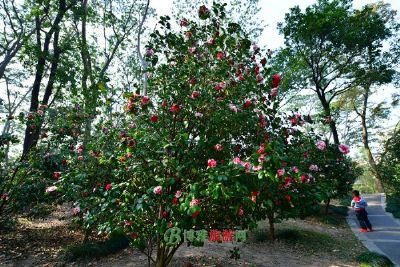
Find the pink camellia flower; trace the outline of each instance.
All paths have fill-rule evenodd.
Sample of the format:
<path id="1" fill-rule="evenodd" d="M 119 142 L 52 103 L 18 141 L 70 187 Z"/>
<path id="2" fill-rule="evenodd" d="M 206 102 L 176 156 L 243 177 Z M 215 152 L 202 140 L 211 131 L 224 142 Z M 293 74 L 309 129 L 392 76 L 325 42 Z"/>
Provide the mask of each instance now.
<path id="1" fill-rule="evenodd" d="M 216 144 L 214 147 L 215 150 L 218 151 L 222 151 L 223 150 L 223 146 L 220 144 Z"/>
<path id="2" fill-rule="evenodd" d="M 226 87 L 225 82 L 222 82 L 218 83 L 215 87 L 216 90 L 219 91 L 225 88 Z"/>
<path id="3" fill-rule="evenodd" d="M 148 48 L 146 51 L 146 56 L 150 57 L 154 55 L 154 50 L 152 48 Z"/>
<path id="4" fill-rule="evenodd" d="M 196 118 L 202 118 L 203 116 L 203 114 L 199 112 L 196 112 L 195 115 Z"/>
<path id="5" fill-rule="evenodd" d="M 218 52 L 217 54 L 217 58 L 218 60 L 222 60 L 224 57 L 224 53 L 222 52 Z"/>
<path id="6" fill-rule="evenodd" d="M 83 146 L 82 145 L 78 147 L 77 152 L 77 153 L 82 154 L 84 150 Z"/>
<path id="7" fill-rule="evenodd" d="M 262 75 L 260 74 L 259 73 L 256 77 L 257 83 L 261 83 L 263 80 L 264 79 Z"/>
<path id="8" fill-rule="evenodd" d="M 177 192 L 176 190 L 175 196 L 176 198 L 180 198 L 182 195 L 182 191 L 178 190 Z"/>
<path id="9" fill-rule="evenodd" d="M 107 191 L 111 189 L 112 187 L 112 185 L 111 184 L 107 184 L 105 187 L 105 191 L 106 189 Z"/>
<path id="10" fill-rule="evenodd" d="M 238 212 L 238 216 L 243 216 L 244 214 L 244 212 L 243 207 L 240 207 Z"/>
<path id="11" fill-rule="evenodd" d="M 238 80 L 240 81 L 244 81 L 245 79 L 243 75 L 241 74 L 240 73 L 237 77 Z"/>
<path id="12" fill-rule="evenodd" d="M 349 146 L 348 146 L 344 144 L 340 144 L 338 147 L 338 148 L 340 151 L 340 152 L 344 154 L 348 154 L 350 151 Z"/>
<path id="13" fill-rule="evenodd" d="M 170 109 L 171 112 L 174 113 L 178 113 L 180 110 L 180 106 L 177 104 L 173 104 Z"/>
<path id="14" fill-rule="evenodd" d="M 191 98 L 194 99 L 198 98 L 200 96 L 200 92 L 198 91 L 193 91 L 191 95 Z"/>
<path id="15" fill-rule="evenodd" d="M 208 168 L 213 168 L 217 166 L 217 161 L 213 159 L 209 159 L 208 162 Z"/>
<path id="16" fill-rule="evenodd" d="M 79 214 L 80 210 L 80 207 L 78 206 L 71 209 L 71 213 L 73 216 L 77 216 L 75 215 Z"/>
<path id="17" fill-rule="evenodd" d="M 252 170 L 253 168 L 253 171 L 260 171 L 262 168 L 262 166 L 260 165 L 256 166 L 253 166 Z"/>
<path id="18" fill-rule="evenodd" d="M 283 176 L 285 173 L 285 169 L 278 169 L 277 172 L 278 177 L 279 176 Z"/>
<path id="19" fill-rule="evenodd" d="M 150 103 L 150 98 L 147 96 L 143 96 L 142 100 L 141 98 L 141 103 L 144 105 L 146 105 Z"/>
<path id="20" fill-rule="evenodd" d="M 159 195 L 161 195 L 163 190 L 162 187 L 163 186 L 156 186 L 153 190 L 154 194 Z"/>
<path id="21" fill-rule="evenodd" d="M 152 115 L 150 118 L 151 121 L 153 122 L 157 122 L 158 120 L 158 116 L 156 115 Z"/>
<path id="22" fill-rule="evenodd" d="M 272 87 L 274 88 L 278 87 L 281 81 L 281 78 L 279 74 L 275 74 L 274 76 L 273 74 Z"/>
<path id="23" fill-rule="evenodd" d="M 319 140 L 316 145 L 319 150 L 325 150 L 326 148 L 326 143 L 324 141 L 320 140 Z"/>
<path id="24" fill-rule="evenodd" d="M 319 171 L 319 167 L 317 165 L 313 164 L 311 166 L 310 164 L 309 170 L 312 171 Z"/>
<path id="25" fill-rule="evenodd" d="M 59 172 L 54 172 L 53 175 L 54 178 L 58 180 L 61 176 L 61 173 Z"/>
<path id="26" fill-rule="evenodd" d="M 229 104 L 229 108 L 231 111 L 236 113 L 237 111 L 238 113 L 238 108 L 233 104 Z"/>
<path id="27" fill-rule="evenodd" d="M 83 161 L 84 159 L 84 157 L 83 156 L 79 156 L 76 158 L 80 161 Z"/>
<path id="28" fill-rule="evenodd" d="M 233 159 L 233 163 L 236 164 L 241 164 L 242 161 L 241 161 L 240 157 L 236 157 Z"/>
<path id="29" fill-rule="evenodd" d="M 41 116 L 44 115 L 44 111 L 39 109 L 37 112 L 37 114 Z"/>
<path id="30" fill-rule="evenodd" d="M 189 47 L 188 49 L 189 53 L 193 54 L 196 50 L 196 47 Z"/>
<path id="31" fill-rule="evenodd" d="M 207 44 L 212 45 L 216 44 L 215 43 L 215 39 L 214 38 L 210 38 L 207 42 Z"/>
<path id="32" fill-rule="evenodd" d="M 264 153 L 265 149 L 265 145 L 264 144 L 260 144 L 260 146 L 257 152 L 259 154 L 260 154 Z"/>
<path id="33" fill-rule="evenodd" d="M 187 27 L 189 25 L 189 21 L 186 19 L 182 19 L 180 22 L 180 26 L 183 27 Z"/>
<path id="34" fill-rule="evenodd" d="M 124 225 L 127 226 L 131 226 L 132 225 L 132 221 L 124 220 Z"/>
<path id="35" fill-rule="evenodd" d="M 272 97 L 276 97 L 278 94 L 278 88 L 276 87 L 272 89 L 271 90 L 271 95 Z"/>
<path id="36" fill-rule="evenodd" d="M 241 165 L 247 169 L 250 170 L 252 167 L 251 163 L 249 162 L 241 162 Z"/>
<path id="37" fill-rule="evenodd" d="M 292 169 L 292 170 L 294 173 L 298 173 L 299 172 L 299 168 L 296 166 L 295 165 Z"/>
<path id="38" fill-rule="evenodd" d="M 259 164 L 260 163 L 264 162 L 265 158 L 265 154 L 261 154 L 259 158 L 258 159 Z"/>
<path id="39" fill-rule="evenodd" d="M 198 199 L 194 199 L 190 201 L 190 207 L 192 207 L 200 205 L 200 200 Z"/>
<path id="40" fill-rule="evenodd" d="M 57 190 L 58 188 L 55 186 L 49 186 L 51 187 L 47 187 L 45 191 L 47 193 L 53 192 Z"/>

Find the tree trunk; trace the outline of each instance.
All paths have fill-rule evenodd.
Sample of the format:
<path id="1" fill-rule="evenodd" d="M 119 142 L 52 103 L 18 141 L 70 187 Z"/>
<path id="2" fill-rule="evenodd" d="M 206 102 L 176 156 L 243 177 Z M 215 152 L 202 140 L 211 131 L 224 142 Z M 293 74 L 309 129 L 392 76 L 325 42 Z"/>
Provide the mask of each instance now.
<path id="1" fill-rule="evenodd" d="M 326 202 L 325 209 L 325 214 L 326 216 L 329 212 L 330 203 L 331 199 L 329 197 Z"/>
<path id="2" fill-rule="evenodd" d="M 335 121 L 332 119 L 331 114 L 331 108 L 329 103 L 326 99 L 324 92 L 317 86 L 317 93 L 322 106 L 324 111 L 324 114 L 326 117 L 331 119 L 329 123 L 329 126 L 334 140 L 334 144 L 338 145 L 340 144 L 339 137 Z"/>
<path id="3" fill-rule="evenodd" d="M 275 235 L 274 218 L 274 213 L 272 212 L 273 213 L 268 213 L 267 218 L 268 216 L 269 224 L 270 240 L 274 241 L 275 239 Z"/>
<path id="4" fill-rule="evenodd" d="M 45 73 L 44 72 L 49 52 L 50 43 L 54 34 L 54 56 L 49 79 L 44 97 L 44 101 L 50 97 L 54 83 L 60 54 L 60 51 L 58 46 L 60 29 L 59 26 L 68 8 L 65 0 L 60 0 L 58 12 L 50 29 L 46 34 L 43 46 L 43 50 L 40 51 L 36 67 L 35 79 L 32 88 L 31 97 L 30 112 L 36 112 L 39 106 L 39 95 L 42 81 Z M 23 154 L 26 154 L 36 143 L 38 139 L 40 130 L 40 125 L 35 125 L 37 126 L 34 130 L 28 124 L 26 127 L 23 148 Z M 37 45 L 41 50 L 41 39 L 42 23 L 38 15 L 35 17 L 36 23 L 36 33 Z"/>
<path id="5" fill-rule="evenodd" d="M 367 115 L 367 109 L 369 94 L 370 90 L 368 85 L 364 89 L 363 109 L 361 114 L 359 114 L 361 118 L 362 132 L 362 139 L 364 147 L 365 152 L 367 156 L 369 165 L 370 165 L 371 169 L 372 172 L 375 177 L 375 184 L 376 188 L 379 192 L 383 192 L 383 186 L 381 180 L 381 176 L 379 172 L 378 167 L 370 149 L 369 144 L 369 137 L 366 119 Z"/>

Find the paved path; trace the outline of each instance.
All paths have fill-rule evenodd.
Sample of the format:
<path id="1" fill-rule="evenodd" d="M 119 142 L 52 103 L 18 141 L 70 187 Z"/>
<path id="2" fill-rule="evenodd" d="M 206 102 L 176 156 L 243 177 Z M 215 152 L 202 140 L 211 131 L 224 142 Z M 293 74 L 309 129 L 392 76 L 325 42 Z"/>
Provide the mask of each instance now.
<path id="1" fill-rule="evenodd" d="M 369 218 L 374 230 L 373 232 L 363 233 L 359 233 L 359 226 L 357 220 L 353 211 L 350 211 L 347 220 L 350 227 L 355 234 L 370 251 L 374 251 L 389 257 L 396 266 L 400 266 L 400 220 L 396 219 L 389 213 L 385 212 L 385 194 L 372 194 L 362 196 L 368 201 L 368 206 L 367 210 Z"/>

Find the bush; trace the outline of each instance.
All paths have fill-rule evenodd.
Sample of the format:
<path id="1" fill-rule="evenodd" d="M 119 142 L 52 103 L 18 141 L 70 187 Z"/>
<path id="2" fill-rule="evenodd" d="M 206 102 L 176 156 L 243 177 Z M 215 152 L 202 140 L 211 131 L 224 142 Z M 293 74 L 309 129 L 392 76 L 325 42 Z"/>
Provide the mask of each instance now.
<path id="1" fill-rule="evenodd" d="M 400 220 L 400 195 L 390 194 L 388 194 L 386 198 L 386 211 L 392 213 L 394 217 L 399 218 Z"/>
<path id="2" fill-rule="evenodd" d="M 375 252 L 365 252 L 361 254 L 357 257 L 358 264 L 359 262 L 361 266 L 362 267 L 390 267 L 394 266 L 390 259 L 389 259 L 385 256 Z"/>

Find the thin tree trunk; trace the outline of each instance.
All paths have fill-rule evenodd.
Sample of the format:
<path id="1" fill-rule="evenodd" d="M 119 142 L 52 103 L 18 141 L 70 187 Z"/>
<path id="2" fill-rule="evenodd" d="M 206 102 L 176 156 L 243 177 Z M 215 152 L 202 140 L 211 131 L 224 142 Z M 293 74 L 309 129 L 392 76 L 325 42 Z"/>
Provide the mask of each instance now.
<path id="1" fill-rule="evenodd" d="M 274 218 L 274 213 L 272 212 L 273 213 L 268 213 L 267 218 L 268 216 L 269 224 L 270 240 L 274 241 L 275 239 L 275 235 Z"/>
<path id="2" fill-rule="evenodd" d="M 54 34 L 54 43 L 55 53 L 59 53 L 58 46 L 59 26 L 68 8 L 72 6 L 66 7 L 66 0 L 60 0 L 58 12 L 50 29 L 45 36 L 45 40 L 43 46 L 43 50 L 39 54 L 38 60 L 36 66 L 36 70 L 35 79 L 32 88 L 30 110 L 30 112 L 36 112 L 38 108 L 39 104 L 39 95 L 42 81 L 44 76 L 44 72 L 47 59 L 49 52 L 50 43 Z M 26 126 L 23 148 L 23 154 L 26 154 L 36 143 L 39 135 L 40 127 L 39 125 L 34 129 L 30 128 L 31 124 Z M 49 83 L 46 89 L 45 97 L 50 97 L 51 92 L 53 85 L 57 68 L 57 64 L 53 62 L 52 69 L 53 72 L 49 78 Z M 37 46 L 41 49 L 41 36 L 42 24 L 38 14 L 35 19 L 36 20 Z"/>
<path id="3" fill-rule="evenodd" d="M 324 115 L 328 118 L 330 118 L 329 126 L 334 140 L 334 144 L 339 145 L 340 143 L 339 137 L 335 121 L 332 119 L 331 108 L 329 103 L 326 99 L 326 97 L 323 91 L 317 86 L 316 90 L 317 92 L 318 97 L 320 101 L 324 111 Z"/>
<path id="4" fill-rule="evenodd" d="M 326 203 L 325 208 L 325 214 L 326 216 L 329 212 L 330 205 L 331 199 L 331 198 L 329 198 L 327 199 L 325 205 Z"/>
<path id="5" fill-rule="evenodd" d="M 359 115 L 361 119 L 362 131 L 362 139 L 364 147 L 365 152 L 367 156 L 369 165 L 370 165 L 371 169 L 372 172 L 375 177 L 375 184 L 376 188 L 379 192 L 383 192 L 384 191 L 382 183 L 381 176 L 379 172 L 378 167 L 370 149 L 369 144 L 369 135 L 368 131 L 366 118 L 367 116 L 367 109 L 369 94 L 370 90 L 368 85 L 364 88 L 363 103 L 363 107 L 361 115 L 360 113 Z"/>

